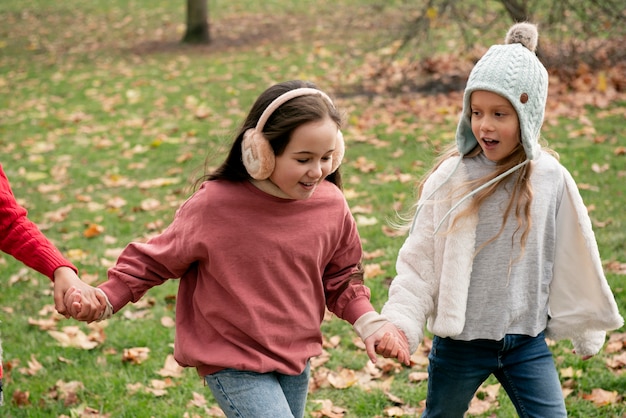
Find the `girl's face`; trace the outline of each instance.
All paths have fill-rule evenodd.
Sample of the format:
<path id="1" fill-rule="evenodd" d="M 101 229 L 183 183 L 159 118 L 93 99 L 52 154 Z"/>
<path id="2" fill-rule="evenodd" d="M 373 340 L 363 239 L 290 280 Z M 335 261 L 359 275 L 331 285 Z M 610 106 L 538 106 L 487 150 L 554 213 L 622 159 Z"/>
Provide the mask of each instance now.
<path id="1" fill-rule="evenodd" d="M 477 90 L 472 93 L 470 98 L 471 110 L 471 123 L 472 131 L 484 153 L 487 158 L 492 161 L 497 162 L 510 155 L 521 142 L 521 137 L 518 116 L 516 111 L 507 99 L 495 93 L 481 90 Z"/>
<path id="2" fill-rule="evenodd" d="M 303 124 L 294 130 L 288 143 L 283 153 L 275 158 L 275 168 L 268 180 L 260 182 L 257 186 L 266 192 L 279 197 L 289 199 L 307 199 L 312 196 L 316 188 L 331 172 L 332 160 L 332 154 L 335 148 L 338 129 L 336 123 L 329 118 Z"/>

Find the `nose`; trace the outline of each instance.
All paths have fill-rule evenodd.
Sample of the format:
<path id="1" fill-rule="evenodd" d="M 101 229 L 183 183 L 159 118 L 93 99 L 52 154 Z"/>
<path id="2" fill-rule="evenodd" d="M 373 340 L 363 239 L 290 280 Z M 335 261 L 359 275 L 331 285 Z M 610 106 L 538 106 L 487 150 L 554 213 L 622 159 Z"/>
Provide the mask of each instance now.
<path id="1" fill-rule="evenodd" d="M 494 127 L 493 126 L 493 120 L 488 116 L 486 116 L 481 119 L 480 124 L 480 130 L 484 132 L 488 132 L 493 131 Z"/>
<path id="2" fill-rule="evenodd" d="M 309 169 L 308 173 L 309 177 L 314 178 L 318 178 L 322 176 L 323 172 L 323 162 L 321 161 L 313 161 L 310 166 Z"/>

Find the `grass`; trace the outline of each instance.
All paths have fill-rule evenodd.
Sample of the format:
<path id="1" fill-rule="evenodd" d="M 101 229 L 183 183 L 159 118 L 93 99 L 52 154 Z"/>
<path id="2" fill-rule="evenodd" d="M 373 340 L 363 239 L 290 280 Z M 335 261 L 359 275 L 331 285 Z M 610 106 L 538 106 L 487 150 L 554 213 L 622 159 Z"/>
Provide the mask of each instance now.
<path id="1" fill-rule="evenodd" d="M 369 266 L 379 265 L 379 272 L 368 279 L 374 305 L 379 309 L 385 301 L 388 282 L 394 273 L 394 261 L 403 238 L 383 233 L 386 222 L 412 203 L 414 184 L 444 144 L 452 140 L 460 98 L 437 104 L 436 119 L 424 117 L 420 112 L 434 103 L 416 94 L 376 94 L 349 88 L 370 77 L 365 58 L 381 52 L 395 30 L 394 4 L 352 0 L 291 2 L 280 0 L 260 4 L 250 1 L 210 4 L 215 44 L 205 49 L 179 46 L 185 5 L 163 0 L 149 2 L 112 0 L 105 2 L 47 2 L 40 0 L 10 1 L 0 3 L 0 144 L 2 164 L 20 201 L 29 209 L 30 216 L 79 268 L 84 279 L 102 283 L 119 250 L 132 240 L 146 239 L 169 223 L 177 206 L 191 194 L 193 182 L 207 165 L 219 164 L 236 128 L 258 94 L 273 82 L 295 78 L 311 79 L 333 95 L 347 114 L 346 138 L 348 146 L 343 171 L 346 194 L 357 217 Z M 31 321 L 51 318 L 51 284 L 6 255 L 0 255 L 3 289 L 0 295 L 0 324 L 4 347 L 6 405 L 1 408 L 3 417 L 82 416 L 92 410 L 109 417 L 208 416 L 213 399 L 194 370 L 185 370 L 182 377 L 172 379 L 165 396 L 128 387 L 138 383 L 152 390 L 153 380 L 165 380 L 157 373 L 172 350 L 174 330 L 161 324 L 162 317 L 172 318 L 177 281 L 171 281 L 145 295 L 150 306 L 129 306 L 106 323 L 104 343 L 91 350 L 63 347 Z M 615 150 L 625 145 L 624 100 L 603 109 L 591 107 L 548 124 L 543 134 L 575 176 L 590 207 L 603 260 L 625 263 L 624 188 L 626 157 Z M 558 369 L 578 369 L 567 403 L 571 417 L 626 416 L 624 402 L 599 406 L 582 396 L 597 388 L 626 394 L 626 375 L 611 371 L 604 363 L 610 356 L 604 353 L 585 363 L 572 355 L 566 341 L 553 347 Z M 326 387 L 310 392 L 309 412 L 321 409 L 314 401 L 327 399 L 345 410 L 345 417 L 379 417 L 395 402 L 380 389 L 366 390 L 357 384 L 345 389 Z M 340 336 L 341 344 L 326 348 L 331 355 L 324 368 L 362 370 L 367 356 L 353 341 L 355 336 L 348 324 L 333 318 L 323 324 L 324 337 Z M 408 376 L 416 368 L 389 374 L 389 391 L 415 410 L 426 395 L 425 383 L 409 383 Z M 622 313 L 626 312 L 626 276 L 609 270 L 607 274 Z M 149 347 L 147 361 L 137 364 L 121 361 L 125 348 Z M 499 408 L 483 415 L 515 416 L 507 396 L 499 394 Z M 74 401 L 63 395 L 60 388 L 72 381 L 81 382 Z M 87 239 L 82 232 L 92 223 L 103 227 L 103 233 Z M 55 327 L 76 326 L 88 334 L 92 330 L 85 325 L 62 320 Z M 206 399 L 207 407 L 191 406 L 194 391 Z M 28 403 L 14 404 L 11 397 L 28 392 Z"/>

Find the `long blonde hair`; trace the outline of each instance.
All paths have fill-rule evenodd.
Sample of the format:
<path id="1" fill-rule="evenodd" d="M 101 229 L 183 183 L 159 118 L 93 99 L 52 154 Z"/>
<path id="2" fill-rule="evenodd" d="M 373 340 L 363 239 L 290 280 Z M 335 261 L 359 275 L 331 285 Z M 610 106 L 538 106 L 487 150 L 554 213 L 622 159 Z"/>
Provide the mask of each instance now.
<path id="1" fill-rule="evenodd" d="M 468 207 L 454 216 L 447 231 L 442 233 L 447 234 L 455 229 L 457 221 L 463 217 L 476 214 L 484 201 L 492 195 L 504 181 L 514 175 L 514 182 L 509 201 L 503 214 L 500 228 L 497 234 L 485 242 L 476 250 L 476 254 L 502 234 L 510 214 L 514 212 L 517 223 L 513 238 L 521 230 L 520 242 L 521 248 L 520 258 L 523 253 L 530 229 L 532 225 L 531 208 L 533 197 L 533 191 L 530 180 L 532 169 L 532 164 L 525 164 L 512 174 L 499 179 L 492 184 L 476 192 Z M 510 155 L 497 163 L 494 171 L 484 176 L 467 182 L 460 186 L 465 190 L 471 190 L 476 189 L 492 180 L 525 161 L 527 157 L 524 149 L 520 143 Z M 417 187 L 418 198 L 422 197 L 424 185 L 429 178 L 441 165 L 445 161 L 451 158 L 461 156 L 455 144 L 453 144 L 440 155 L 431 168 L 421 179 Z M 396 226 L 403 230 L 408 230 L 414 220 L 414 214 L 418 207 L 417 204 L 412 207 L 410 216 L 401 216 L 402 222 Z M 474 158 L 483 152 L 478 145 L 462 158 Z M 558 154 L 548 148 L 543 148 L 557 158 Z M 453 194 L 459 190 L 454 190 Z"/>

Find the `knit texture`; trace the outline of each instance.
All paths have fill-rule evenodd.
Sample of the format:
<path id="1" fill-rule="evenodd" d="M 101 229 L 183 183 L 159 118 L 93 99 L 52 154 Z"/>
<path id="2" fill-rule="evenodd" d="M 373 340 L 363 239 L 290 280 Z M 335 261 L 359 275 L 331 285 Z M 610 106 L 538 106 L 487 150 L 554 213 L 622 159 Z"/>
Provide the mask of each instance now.
<path id="1" fill-rule="evenodd" d="M 541 127 L 543 123 L 548 90 L 548 73 L 534 52 L 537 38 L 536 27 L 527 23 L 514 25 L 507 35 L 507 42 L 526 42 L 491 46 L 487 52 L 477 63 L 471 72 L 464 93 L 462 114 L 456 131 L 456 141 L 459 152 L 464 155 L 470 152 L 477 144 L 477 140 L 471 129 L 471 109 L 470 100 L 472 92 L 479 90 L 483 90 L 495 93 L 504 97 L 510 102 L 516 111 L 519 119 L 522 143 L 528 160 L 534 159 L 539 155 L 540 147 L 538 141 Z M 516 27 L 523 30 L 516 31 Z"/>

